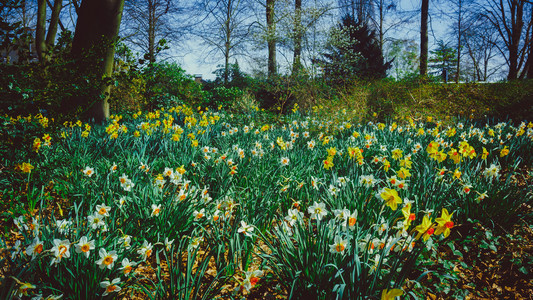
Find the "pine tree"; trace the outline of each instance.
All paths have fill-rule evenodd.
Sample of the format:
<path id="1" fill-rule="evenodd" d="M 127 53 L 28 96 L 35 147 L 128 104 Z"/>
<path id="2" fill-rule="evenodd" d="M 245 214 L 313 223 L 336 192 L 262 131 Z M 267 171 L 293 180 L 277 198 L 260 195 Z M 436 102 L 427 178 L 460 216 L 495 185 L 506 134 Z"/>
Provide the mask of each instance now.
<path id="1" fill-rule="evenodd" d="M 331 80 L 340 81 L 348 81 L 356 78 L 361 79 L 369 80 L 385 78 L 387 70 L 391 67 L 392 61 L 385 62 L 383 55 L 380 50 L 379 44 L 374 32 L 369 28 L 368 24 L 355 20 L 352 15 L 347 15 L 342 18 L 342 22 L 335 28 L 331 32 L 329 45 L 327 47 L 327 53 L 323 53 L 323 59 L 316 62 L 323 66 L 325 77 Z"/>
<path id="2" fill-rule="evenodd" d="M 435 70 L 433 74 L 440 74 L 444 82 L 447 82 L 448 78 L 455 79 L 458 74 L 456 73 L 457 57 L 457 50 L 454 48 L 449 46 L 440 40 L 435 50 L 431 51 L 432 56 L 429 61 L 431 63 L 429 67 Z"/>

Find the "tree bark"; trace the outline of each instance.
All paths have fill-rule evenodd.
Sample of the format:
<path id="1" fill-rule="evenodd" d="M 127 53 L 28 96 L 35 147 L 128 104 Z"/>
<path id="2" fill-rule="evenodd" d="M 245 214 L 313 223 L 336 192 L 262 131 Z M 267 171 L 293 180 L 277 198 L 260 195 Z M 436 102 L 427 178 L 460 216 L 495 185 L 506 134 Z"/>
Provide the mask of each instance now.
<path id="1" fill-rule="evenodd" d="M 531 35 L 529 41 L 529 53 L 527 57 L 528 58 L 528 62 L 527 79 L 533 79 L 533 27 L 532 25 L 531 31 Z M 531 15 L 529 21 L 533 26 L 533 6 L 531 6 Z"/>
<path id="2" fill-rule="evenodd" d="M 429 0 L 422 0 L 421 15 L 421 22 L 420 39 L 421 39 L 420 46 L 420 75 L 423 77 L 427 77 L 428 50 L 428 26 L 429 4 Z"/>
<path id="3" fill-rule="evenodd" d="M 49 27 L 48 32 L 46 38 L 46 45 L 49 50 L 53 45 L 54 45 L 59 21 L 59 17 L 62 7 L 62 0 L 55 0 L 53 5 L 51 18 Z"/>
<path id="4" fill-rule="evenodd" d="M 155 62 L 155 26 L 156 20 L 155 13 L 156 15 L 155 8 L 155 4 L 153 0 L 148 0 L 148 61 L 150 64 L 154 62 Z"/>
<path id="5" fill-rule="evenodd" d="M 232 0 L 228 0 L 227 5 L 226 17 L 224 27 L 225 25 L 225 37 L 224 54 L 225 60 L 224 69 L 225 67 L 224 74 L 224 84 L 227 85 L 229 81 L 229 63 L 231 47 L 232 30 L 231 26 L 232 18 L 232 11 L 233 5 Z"/>
<path id="6" fill-rule="evenodd" d="M 109 107 L 108 100 L 110 88 L 109 84 L 102 84 L 99 79 L 112 76 L 115 49 L 115 45 L 121 21 L 124 4 L 124 0 L 83 0 L 80 7 L 72 46 L 71 55 L 76 61 L 76 71 L 94 80 L 90 82 L 89 92 L 85 95 L 75 97 L 74 102 L 69 104 L 86 109 L 81 117 L 86 119 L 91 119 L 97 122 L 101 122 L 109 117 Z"/>
<path id="7" fill-rule="evenodd" d="M 267 32 L 268 58 L 268 77 L 271 78 L 277 74 L 276 55 L 276 41 L 275 34 L 276 36 L 275 17 L 275 0 L 266 0 L 266 10 Z"/>
<path id="8" fill-rule="evenodd" d="M 458 11 L 459 9 L 458 28 L 458 37 L 457 56 L 457 60 L 456 75 L 455 82 L 458 83 L 460 79 L 460 66 L 462 39 L 462 0 L 459 0 L 459 4 Z"/>
<path id="9" fill-rule="evenodd" d="M 37 17 L 36 31 L 35 38 L 36 49 L 38 56 L 39 61 L 43 63 L 49 62 L 50 56 L 48 52 L 53 46 L 55 42 L 59 20 L 59 15 L 62 8 L 62 0 L 55 0 L 52 9 L 52 13 L 50 23 L 48 27 L 48 32 L 46 35 L 46 20 L 47 0 L 38 0 Z"/>
<path id="10" fill-rule="evenodd" d="M 300 71 L 301 67 L 301 63 L 302 41 L 302 33 L 301 14 L 302 0 L 295 0 L 295 12 L 294 35 L 294 50 L 293 63 L 292 74 L 293 76 L 297 75 Z"/>
<path id="11" fill-rule="evenodd" d="M 38 0 L 37 15 L 37 20 L 35 37 L 35 41 L 36 49 L 39 61 L 42 62 L 45 60 L 46 46 L 45 38 L 46 28 L 46 0 Z"/>

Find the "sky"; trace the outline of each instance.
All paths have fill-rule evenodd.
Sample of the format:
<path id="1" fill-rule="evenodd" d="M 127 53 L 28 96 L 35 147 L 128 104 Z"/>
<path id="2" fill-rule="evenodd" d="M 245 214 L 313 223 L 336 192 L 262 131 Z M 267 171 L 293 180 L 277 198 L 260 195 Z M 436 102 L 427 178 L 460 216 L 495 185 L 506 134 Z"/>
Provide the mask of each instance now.
<path id="1" fill-rule="evenodd" d="M 183 47 L 179 47 L 180 51 L 170 51 L 169 55 L 178 62 L 187 73 L 191 75 L 201 75 L 203 79 L 207 79 L 211 80 L 215 79 L 214 71 L 216 70 L 218 65 L 223 63 L 223 59 L 221 56 L 218 62 L 205 62 L 206 49 L 202 45 L 202 41 L 198 38 L 190 38 Z M 412 39 L 419 43 L 419 30 L 420 18 L 419 9 L 421 4 L 420 0 L 400 0 L 398 4 L 398 10 L 403 11 L 408 11 L 413 13 L 412 21 L 402 25 L 400 29 L 390 35 L 396 36 L 402 36 Z M 436 44 L 436 40 L 441 39 L 447 39 L 446 34 L 448 21 L 438 18 L 436 7 L 431 7 L 434 2 L 430 2 L 430 7 L 432 15 L 432 23 L 430 26 L 429 43 L 430 49 Z M 250 72 L 251 68 L 246 58 L 240 57 L 238 59 L 240 67 L 246 72 Z M 444 8 L 440 7 L 438 9 L 441 10 Z M 282 56 L 278 54 L 279 59 Z M 266 60 L 266 53 L 264 53 L 265 57 Z"/>

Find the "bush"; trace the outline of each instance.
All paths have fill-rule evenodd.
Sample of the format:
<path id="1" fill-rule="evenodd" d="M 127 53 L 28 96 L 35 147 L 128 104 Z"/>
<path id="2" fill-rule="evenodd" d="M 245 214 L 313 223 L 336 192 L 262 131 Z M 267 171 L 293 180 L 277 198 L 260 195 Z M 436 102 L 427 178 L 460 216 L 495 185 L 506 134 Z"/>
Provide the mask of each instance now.
<path id="1" fill-rule="evenodd" d="M 194 105 L 204 102 L 204 94 L 200 85 L 195 82 L 191 75 L 186 74 L 184 70 L 176 63 L 160 62 L 151 64 L 142 71 L 142 75 L 146 82 L 145 101 L 146 109 L 152 110 L 158 108 L 177 105 L 181 102 Z"/>

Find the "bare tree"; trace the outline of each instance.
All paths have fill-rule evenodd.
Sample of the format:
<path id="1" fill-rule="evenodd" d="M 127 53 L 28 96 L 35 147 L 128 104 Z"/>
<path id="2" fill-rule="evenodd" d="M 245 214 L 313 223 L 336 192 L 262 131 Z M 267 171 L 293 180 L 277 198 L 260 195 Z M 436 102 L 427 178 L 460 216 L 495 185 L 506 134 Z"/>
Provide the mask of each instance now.
<path id="1" fill-rule="evenodd" d="M 207 55 L 210 56 L 220 54 L 224 57 L 224 83 L 227 84 L 229 77 L 229 66 L 231 57 L 242 55 L 245 49 L 245 44 L 248 40 L 250 29 L 250 22 L 249 5 L 248 1 L 242 0 L 219 0 L 215 1 L 209 0 L 203 0 L 203 6 L 205 15 L 205 19 L 195 32 L 204 42 L 206 46 L 210 49 Z"/>
<path id="2" fill-rule="evenodd" d="M 501 70 L 501 64 L 496 61 L 498 55 L 498 51 L 496 48 L 496 43 L 498 39 L 498 34 L 493 26 L 485 26 L 488 22 L 483 14 L 481 14 L 477 11 L 470 11 L 468 15 L 465 17 L 463 26 L 462 39 L 467 56 L 465 57 L 466 63 L 470 63 L 472 67 L 472 79 L 475 81 L 487 81 L 494 75 Z"/>
<path id="3" fill-rule="evenodd" d="M 348 15 L 352 16 L 356 20 L 362 23 L 368 24 L 372 18 L 373 19 L 375 14 L 374 9 L 374 1 L 379 2 L 384 2 L 381 0 L 338 0 L 338 4 L 341 11 L 341 15 Z"/>
<path id="4" fill-rule="evenodd" d="M 511 80 L 524 77 L 526 73 L 525 65 L 532 26 L 531 18 L 524 16 L 527 0 L 488 0 L 483 6 L 483 14 L 488 22 L 495 28 L 498 33 L 501 42 L 496 44 L 497 49 L 504 57 L 509 68 L 508 72 L 507 79 Z"/>
<path id="5" fill-rule="evenodd" d="M 166 43 L 177 45 L 177 42 L 181 40 L 183 34 L 189 30 L 194 22 L 195 16 L 189 15 L 190 11 L 190 7 L 186 7 L 176 0 L 129 0 L 125 2 L 124 15 L 124 24 L 122 27 L 122 34 L 126 40 L 145 53 L 145 59 L 150 63 L 155 62 L 162 45 Z"/>

